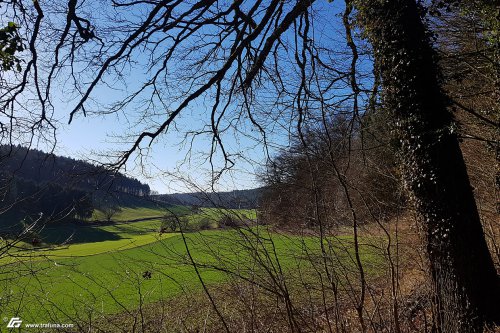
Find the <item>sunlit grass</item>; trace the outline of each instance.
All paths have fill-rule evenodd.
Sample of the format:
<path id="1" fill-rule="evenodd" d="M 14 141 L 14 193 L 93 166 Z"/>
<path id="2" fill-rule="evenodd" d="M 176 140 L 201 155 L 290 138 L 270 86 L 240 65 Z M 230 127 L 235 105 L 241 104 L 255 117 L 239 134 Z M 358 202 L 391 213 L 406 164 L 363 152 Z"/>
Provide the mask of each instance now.
<path id="1" fill-rule="evenodd" d="M 139 222 L 75 227 L 75 237 L 79 242 L 33 250 L 20 251 L 14 254 L 21 257 L 0 259 L 0 316 L 7 317 L 17 316 L 34 321 L 52 318 L 71 321 L 88 316 L 116 313 L 135 308 L 141 303 L 152 303 L 175 296 L 182 292 L 198 292 L 201 286 L 185 246 L 184 239 L 204 281 L 209 285 L 225 282 L 230 272 L 241 274 L 268 274 L 261 266 L 265 264 L 272 268 L 276 274 L 295 275 L 304 281 L 310 275 L 311 282 L 316 278 L 312 267 L 321 257 L 321 244 L 318 237 L 275 234 L 266 227 L 254 226 L 237 230 L 211 230 L 200 232 L 177 233 L 159 233 L 160 219 L 153 219 Z M 351 235 L 323 240 L 330 249 L 330 255 L 335 254 L 341 265 L 355 268 Z M 361 255 L 369 274 L 374 274 L 380 258 L 370 246 L 361 246 Z M 203 209 L 187 217 L 194 224 L 204 217 L 215 222 L 227 212 L 214 209 Z M 251 210 L 233 211 L 229 214 L 239 215 L 244 219 L 255 219 L 255 212 Z M 151 280 L 143 277 L 145 271 L 151 272 Z"/>

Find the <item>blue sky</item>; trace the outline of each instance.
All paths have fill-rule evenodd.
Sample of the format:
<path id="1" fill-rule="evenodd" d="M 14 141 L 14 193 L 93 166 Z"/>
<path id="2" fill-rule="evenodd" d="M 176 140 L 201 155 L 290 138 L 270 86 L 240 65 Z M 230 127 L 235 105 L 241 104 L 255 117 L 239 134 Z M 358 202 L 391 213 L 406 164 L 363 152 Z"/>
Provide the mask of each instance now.
<path id="1" fill-rule="evenodd" d="M 152 189 L 162 193 L 192 191 L 198 186 L 202 189 L 208 189 L 211 177 L 210 168 L 207 158 L 211 143 L 211 137 L 207 135 L 195 138 L 192 147 L 190 140 L 184 140 L 185 132 L 194 129 L 200 129 L 206 124 L 214 99 L 208 94 L 200 98 L 187 109 L 182 112 L 176 123 L 177 128 L 163 135 L 147 149 L 146 157 L 142 160 L 136 155 L 127 163 L 125 173 L 149 184 Z M 86 160 L 105 161 L 112 153 L 130 147 L 130 139 L 126 135 L 131 135 L 163 119 L 160 113 L 151 117 L 146 121 L 141 121 L 139 105 L 133 105 L 119 113 L 103 115 L 91 114 L 86 118 L 79 113 L 71 124 L 67 124 L 69 113 L 75 102 L 75 95 L 66 81 L 58 81 L 58 85 L 54 90 L 53 100 L 55 109 L 54 116 L 58 121 L 56 153 Z M 252 188 L 260 185 L 255 174 L 261 171 L 266 160 L 265 150 L 261 142 L 261 138 L 247 121 L 235 125 L 235 130 L 230 130 L 223 136 L 225 147 L 240 158 L 235 158 L 236 164 L 230 172 L 225 173 L 218 183 L 217 190 L 226 190 Z M 122 82 L 110 77 L 106 85 L 101 85 L 92 96 L 95 101 L 86 109 L 95 110 L 98 114 L 103 106 L 122 99 L 131 91 L 147 79 L 149 74 L 141 70 L 140 63 L 145 60 L 139 53 L 134 59 L 139 65 L 126 71 Z M 343 2 L 320 0 L 313 7 L 317 18 L 314 22 L 314 37 L 341 50 L 346 49 L 340 17 L 336 16 L 343 8 Z M 274 126 L 273 121 L 263 118 L 261 120 L 276 129 L 269 133 L 270 153 L 275 153 L 277 147 L 287 147 L 289 137 L 287 131 Z M 217 155 L 213 162 L 217 167 L 222 165 L 221 155 Z M 137 13 L 127 13 L 125 18 L 137 21 Z M 154 106 L 159 109 L 161 113 L 161 106 Z"/>

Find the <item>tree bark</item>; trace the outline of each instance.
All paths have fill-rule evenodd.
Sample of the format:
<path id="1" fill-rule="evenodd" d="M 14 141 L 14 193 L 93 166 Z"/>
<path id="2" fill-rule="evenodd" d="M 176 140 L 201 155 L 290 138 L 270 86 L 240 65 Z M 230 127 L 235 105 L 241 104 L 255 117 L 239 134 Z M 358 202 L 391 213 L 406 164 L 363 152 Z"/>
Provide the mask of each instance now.
<path id="1" fill-rule="evenodd" d="M 440 78 L 435 54 L 420 14 L 420 9 L 415 0 L 372 0 L 357 2 L 361 22 L 373 45 L 375 58 L 379 65 L 384 89 L 384 103 L 392 110 L 396 135 L 399 140 L 404 181 L 426 230 L 427 250 L 434 284 L 438 317 L 435 321 L 440 332 L 482 332 L 485 323 L 499 320 L 500 284 L 485 238 L 457 136 L 454 130 L 453 117 L 447 107 L 447 99 L 440 86 Z"/>

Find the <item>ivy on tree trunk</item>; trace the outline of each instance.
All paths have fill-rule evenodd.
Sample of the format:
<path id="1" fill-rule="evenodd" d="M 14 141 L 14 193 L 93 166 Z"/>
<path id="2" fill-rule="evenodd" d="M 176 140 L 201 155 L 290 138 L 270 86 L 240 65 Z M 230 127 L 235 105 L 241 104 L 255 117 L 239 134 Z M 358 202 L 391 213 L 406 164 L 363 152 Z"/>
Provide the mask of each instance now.
<path id="1" fill-rule="evenodd" d="M 436 56 L 421 16 L 421 9 L 414 0 L 373 0 L 357 2 L 361 23 L 373 45 L 375 61 L 379 64 L 384 90 L 384 102 L 393 114 L 396 136 L 399 141 L 404 179 L 417 211 L 425 226 L 428 256 L 435 290 L 437 314 L 436 327 L 440 332 L 482 332 L 485 323 L 499 320 L 498 305 L 500 301 L 499 280 L 485 240 L 478 212 L 455 130 L 452 115 L 447 107 L 447 99 L 440 86 L 440 79 Z"/>

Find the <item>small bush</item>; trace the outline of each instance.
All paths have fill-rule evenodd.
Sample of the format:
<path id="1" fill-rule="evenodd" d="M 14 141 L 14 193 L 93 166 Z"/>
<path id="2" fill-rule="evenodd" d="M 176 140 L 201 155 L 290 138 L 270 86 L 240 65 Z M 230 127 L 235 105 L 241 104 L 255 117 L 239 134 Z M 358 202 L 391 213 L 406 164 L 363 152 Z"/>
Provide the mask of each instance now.
<path id="1" fill-rule="evenodd" d="M 109 205 L 111 206 L 106 206 L 102 208 L 101 209 L 103 213 L 106 220 L 106 221 L 111 222 L 112 218 L 118 213 L 121 212 L 121 208 L 119 206 Z"/>
<path id="2" fill-rule="evenodd" d="M 199 221 L 197 225 L 199 231 L 200 230 L 207 230 L 212 228 L 212 224 L 211 220 L 205 217 L 200 220 Z"/>
<path id="3" fill-rule="evenodd" d="M 170 214 L 166 214 L 162 217 L 161 222 L 161 229 L 160 227 L 161 232 L 172 231 L 170 232 L 175 232 L 177 228 L 177 219 L 174 215 Z"/>
<path id="4" fill-rule="evenodd" d="M 160 232 L 164 232 L 169 231 L 174 232 L 178 229 L 183 230 L 181 231 L 186 231 L 188 227 L 189 219 L 186 217 L 180 217 L 169 213 L 167 214 L 166 214 L 162 217 L 161 222 Z"/>
<path id="5" fill-rule="evenodd" d="M 220 218 L 218 223 L 220 228 L 236 228 L 242 226 L 243 223 L 242 222 L 237 216 L 231 215 L 225 215 Z"/>
<path id="6" fill-rule="evenodd" d="M 189 218 L 186 216 L 181 216 L 183 217 L 179 217 L 177 222 L 180 228 L 180 230 L 184 231 L 188 231 L 190 227 L 189 222 Z"/>

